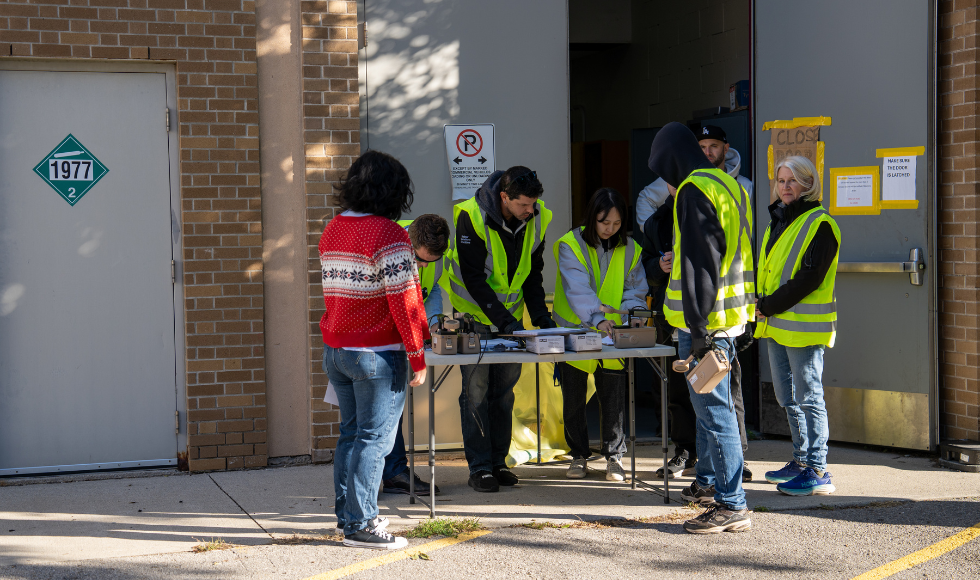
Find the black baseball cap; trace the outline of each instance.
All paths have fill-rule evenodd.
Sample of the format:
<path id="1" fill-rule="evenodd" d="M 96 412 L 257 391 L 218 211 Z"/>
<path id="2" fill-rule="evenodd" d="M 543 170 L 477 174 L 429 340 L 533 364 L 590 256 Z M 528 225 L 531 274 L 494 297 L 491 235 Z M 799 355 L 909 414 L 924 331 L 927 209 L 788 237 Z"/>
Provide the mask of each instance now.
<path id="1" fill-rule="evenodd" d="M 714 139 L 722 142 L 726 144 L 728 143 L 725 131 L 719 127 L 710 125 L 706 125 L 698 132 L 698 141 L 706 139 Z"/>

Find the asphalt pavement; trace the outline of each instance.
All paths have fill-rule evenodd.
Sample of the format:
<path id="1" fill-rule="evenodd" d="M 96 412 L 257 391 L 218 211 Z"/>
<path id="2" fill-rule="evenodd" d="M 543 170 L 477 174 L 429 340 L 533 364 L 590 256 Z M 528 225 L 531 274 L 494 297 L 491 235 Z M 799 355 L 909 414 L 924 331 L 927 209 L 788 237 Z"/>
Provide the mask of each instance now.
<path id="1" fill-rule="evenodd" d="M 334 534 L 331 465 L 320 465 L 191 475 L 174 472 L 111 474 L 73 478 L 0 480 L 0 579 L 252 578 L 327 579 L 357 565 L 355 578 L 456 578 L 462 574 L 488 578 L 576 578 L 599 576 L 634 578 L 728 577 L 733 578 L 852 578 L 939 542 L 980 523 L 980 475 L 941 469 L 931 456 L 833 445 L 830 456 L 837 494 L 800 498 L 784 496 L 762 480 L 763 471 L 780 467 L 791 447 L 788 441 L 752 441 L 748 458 L 757 480 L 745 486 L 754 524 L 750 532 L 706 537 L 685 534 L 680 524 L 695 513 L 681 503 L 677 493 L 691 478 L 672 480 L 670 505 L 654 492 L 605 481 L 602 461 L 586 481 L 565 480 L 562 467 L 518 467 L 522 485 L 494 494 L 478 494 L 467 488 L 465 463 L 458 459 L 440 459 L 436 478 L 443 491 L 436 504 L 440 516 L 477 517 L 490 533 L 452 545 L 429 548 L 436 539 L 411 539 L 410 547 L 422 547 L 429 559 L 402 559 L 379 564 L 379 552 L 344 548 Z M 980 578 L 980 538 L 938 553 L 911 569 L 888 578 Z M 394 531 L 403 533 L 427 517 L 428 510 L 420 504 L 410 505 L 407 497 L 382 494 L 379 503 Z M 638 446 L 638 478 L 650 481 L 661 460 L 658 446 Z M 193 548 L 218 539 L 230 547 L 194 553 Z"/>

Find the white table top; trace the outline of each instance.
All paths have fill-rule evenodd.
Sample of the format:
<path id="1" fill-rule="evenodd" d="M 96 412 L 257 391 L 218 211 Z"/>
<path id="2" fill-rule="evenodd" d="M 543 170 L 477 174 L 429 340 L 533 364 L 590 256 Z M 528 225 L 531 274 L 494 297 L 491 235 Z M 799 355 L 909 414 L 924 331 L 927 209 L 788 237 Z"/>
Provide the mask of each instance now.
<path id="1" fill-rule="evenodd" d="M 604 344 L 601 351 L 576 352 L 568 351 L 562 354 L 537 354 L 524 351 L 491 351 L 484 353 L 481 360 L 479 354 L 438 355 L 427 349 L 425 353 L 425 358 L 427 366 L 437 366 L 477 364 L 478 360 L 482 364 L 519 363 L 537 363 L 626 358 L 674 356 L 676 349 L 672 346 L 658 345 L 653 347 L 641 348 L 618 349 Z"/>

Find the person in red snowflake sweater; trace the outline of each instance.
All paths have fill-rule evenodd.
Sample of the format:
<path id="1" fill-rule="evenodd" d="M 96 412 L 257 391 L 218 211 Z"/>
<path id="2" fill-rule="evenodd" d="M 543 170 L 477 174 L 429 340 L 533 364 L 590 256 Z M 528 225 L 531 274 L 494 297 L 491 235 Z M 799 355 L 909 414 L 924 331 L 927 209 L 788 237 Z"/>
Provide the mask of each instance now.
<path id="1" fill-rule="evenodd" d="M 344 534 L 344 545 L 380 549 L 398 549 L 406 546 L 406 540 L 386 533 L 387 519 L 378 517 L 377 498 L 385 456 L 391 451 L 405 400 L 406 384 L 415 387 L 425 382 L 424 340 L 430 338 L 414 252 L 407 231 L 395 222 L 413 203 L 413 187 L 408 172 L 398 160 L 388 154 L 369 150 L 353 163 L 339 189 L 341 206 L 345 211 L 327 223 L 319 243 L 325 311 L 320 322 L 324 344 L 323 367 L 335 389 L 340 406 L 341 424 L 334 461 L 335 512 Z"/>

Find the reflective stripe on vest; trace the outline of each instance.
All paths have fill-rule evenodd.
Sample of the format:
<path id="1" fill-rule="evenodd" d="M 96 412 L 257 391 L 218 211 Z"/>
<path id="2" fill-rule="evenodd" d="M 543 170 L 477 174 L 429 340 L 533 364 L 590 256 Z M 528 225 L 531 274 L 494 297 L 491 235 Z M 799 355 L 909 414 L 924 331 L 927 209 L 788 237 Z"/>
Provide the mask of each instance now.
<path id="1" fill-rule="evenodd" d="M 444 261 L 445 257 L 435 262 L 430 263 L 423 267 L 421 264 L 417 264 L 419 273 L 420 284 L 423 290 L 423 294 L 426 300 L 437 283 L 439 283 L 444 267 Z M 398 220 L 397 223 L 407 231 L 414 220 Z"/>
<path id="2" fill-rule="evenodd" d="M 497 298 L 512 316 L 518 319 L 523 318 L 523 284 L 530 272 L 532 254 L 538 249 L 544 238 L 547 227 L 551 220 L 552 214 L 539 199 L 536 203 L 538 213 L 520 227 L 526 228 L 519 263 L 513 280 L 508 280 L 508 259 L 503 249 L 499 234 L 488 226 L 486 212 L 479 207 L 475 197 L 456 205 L 453 209 L 454 228 L 458 230 L 458 220 L 461 212 L 466 212 L 475 230 L 486 246 L 487 256 L 484 265 L 487 281 Z M 478 305 L 464 285 L 457 247 L 452 247 L 449 252 L 448 287 L 451 302 L 456 311 L 472 314 L 476 320 L 486 325 L 492 324 L 483 311 L 484 306 Z"/>
<path id="3" fill-rule="evenodd" d="M 553 318 L 559 326 L 571 328 L 591 327 L 581 322 L 566 298 L 562 281 L 559 254 L 560 243 L 566 244 L 588 271 L 590 288 L 595 292 L 600 302 L 618 310 L 622 302 L 625 282 L 631 271 L 639 264 L 640 255 L 635 249 L 635 243 L 629 238 L 626 246 L 619 246 L 614 249 L 604 276 L 600 280 L 601 270 L 596 249 L 587 244 L 581 235 L 584 228 L 575 228 L 563 236 L 553 247 L 556 262 L 560 265 L 556 278 L 553 311 Z M 592 374 L 598 368 L 598 362 L 593 360 L 568 362 L 568 364 Z M 623 369 L 623 363 L 617 359 L 604 361 L 603 367 L 610 369 Z M 606 313 L 605 318 L 621 325 L 620 314 Z"/>
<path id="4" fill-rule="evenodd" d="M 751 243 L 751 208 L 747 193 L 734 179 L 717 169 L 695 171 L 678 186 L 678 192 L 688 183 L 692 183 L 700 189 L 714 206 L 726 238 L 726 252 L 722 260 L 718 291 L 715 302 L 708 316 L 707 330 L 743 325 L 754 317 L 755 276 Z M 681 234 L 677 220 L 678 202 L 674 203 L 674 264 L 671 271 L 664 303 L 664 312 L 668 322 L 674 327 L 688 327 L 683 315 L 683 288 L 681 282 Z M 736 197 L 731 184 L 741 195 Z"/>
<path id="5" fill-rule="evenodd" d="M 771 224 L 766 230 L 760 255 L 759 290 L 761 295 L 770 295 L 790 281 L 800 268 L 804 253 L 823 221 L 830 224 L 838 242 L 838 252 L 819 287 L 787 311 L 767 318 L 756 326 L 756 337 L 768 337 L 785 346 L 798 347 L 818 345 L 833 346 L 836 338 L 836 307 L 835 288 L 836 268 L 839 255 L 840 231 L 836 223 L 822 207 L 818 207 L 800 216 L 790 224 L 773 246 L 771 253 L 766 252 L 771 232 Z"/>

